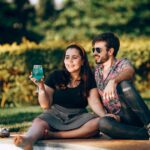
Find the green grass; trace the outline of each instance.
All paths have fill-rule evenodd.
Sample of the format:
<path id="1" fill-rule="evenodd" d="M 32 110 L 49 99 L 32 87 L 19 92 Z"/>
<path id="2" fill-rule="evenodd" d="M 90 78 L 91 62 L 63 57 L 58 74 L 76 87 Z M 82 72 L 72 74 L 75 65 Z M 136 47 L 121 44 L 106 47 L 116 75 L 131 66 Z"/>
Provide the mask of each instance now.
<path id="1" fill-rule="evenodd" d="M 31 106 L 29 107 L 14 108 L 10 108 L 0 109 L 0 127 L 5 127 L 9 128 L 11 132 L 21 132 L 26 131 L 29 126 L 30 126 L 33 119 L 41 113 L 42 113 L 42 109 L 38 106 Z M 147 105 L 148 105 L 148 106 L 150 110 L 150 98 L 145 98 L 144 100 Z"/>
<path id="2" fill-rule="evenodd" d="M 40 107 L 36 106 L 31 106 L 29 107 L 13 108 L 0 109 L 0 127 L 6 127 L 10 129 L 10 131 L 14 132 L 23 131 L 31 125 L 32 120 L 42 112 L 42 109 Z"/>

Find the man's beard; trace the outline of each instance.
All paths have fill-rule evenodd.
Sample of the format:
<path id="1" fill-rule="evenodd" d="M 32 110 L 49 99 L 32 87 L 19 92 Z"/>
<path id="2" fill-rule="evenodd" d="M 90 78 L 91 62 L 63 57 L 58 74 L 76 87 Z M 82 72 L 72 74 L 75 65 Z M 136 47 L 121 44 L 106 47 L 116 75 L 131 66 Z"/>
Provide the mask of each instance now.
<path id="1" fill-rule="evenodd" d="M 99 65 L 105 63 L 107 60 L 108 62 L 109 57 L 107 53 L 104 57 L 101 57 L 99 61 L 95 61 L 97 65 L 98 63 Z"/>

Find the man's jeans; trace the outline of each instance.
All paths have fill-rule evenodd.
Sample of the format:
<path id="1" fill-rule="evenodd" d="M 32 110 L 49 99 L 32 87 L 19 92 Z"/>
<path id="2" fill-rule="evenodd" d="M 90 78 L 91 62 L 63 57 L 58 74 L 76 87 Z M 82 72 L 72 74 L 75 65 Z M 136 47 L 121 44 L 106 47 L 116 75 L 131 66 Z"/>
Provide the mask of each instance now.
<path id="1" fill-rule="evenodd" d="M 100 121 L 100 131 L 112 137 L 112 138 L 129 139 L 148 139 L 149 135 L 148 134 L 147 126 L 149 126 L 150 120 L 150 112 L 148 108 L 139 94 L 131 83 L 130 81 L 122 81 L 117 87 L 117 91 L 119 95 L 121 104 L 122 104 L 121 111 L 117 114 L 120 116 L 121 120 L 122 121 L 118 122 L 114 119 L 110 117 L 103 117 Z"/>

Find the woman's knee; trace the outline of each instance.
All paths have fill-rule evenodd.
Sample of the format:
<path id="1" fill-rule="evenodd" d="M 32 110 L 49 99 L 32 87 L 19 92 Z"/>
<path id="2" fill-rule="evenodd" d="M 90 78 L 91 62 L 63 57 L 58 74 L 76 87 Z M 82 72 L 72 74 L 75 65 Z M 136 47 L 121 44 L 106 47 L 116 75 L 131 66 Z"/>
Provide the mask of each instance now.
<path id="1" fill-rule="evenodd" d="M 46 128 L 49 128 L 49 126 L 47 122 L 39 118 L 36 118 L 34 119 L 32 124 L 40 125 Z"/>

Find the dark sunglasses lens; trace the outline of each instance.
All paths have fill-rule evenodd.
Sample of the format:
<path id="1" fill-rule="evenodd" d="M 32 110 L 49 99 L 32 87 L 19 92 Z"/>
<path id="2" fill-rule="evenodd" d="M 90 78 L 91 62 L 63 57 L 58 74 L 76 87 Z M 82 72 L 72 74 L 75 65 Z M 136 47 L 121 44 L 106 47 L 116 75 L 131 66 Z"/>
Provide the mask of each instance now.
<path id="1" fill-rule="evenodd" d="M 95 48 L 97 53 L 100 53 L 101 51 L 101 49 L 99 48 Z"/>
<path id="2" fill-rule="evenodd" d="M 92 48 L 92 50 L 93 54 L 95 51 L 95 49 L 98 54 L 99 52 L 100 54 L 101 50 L 100 48 Z"/>

